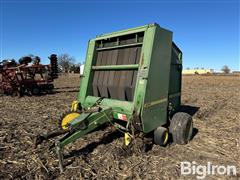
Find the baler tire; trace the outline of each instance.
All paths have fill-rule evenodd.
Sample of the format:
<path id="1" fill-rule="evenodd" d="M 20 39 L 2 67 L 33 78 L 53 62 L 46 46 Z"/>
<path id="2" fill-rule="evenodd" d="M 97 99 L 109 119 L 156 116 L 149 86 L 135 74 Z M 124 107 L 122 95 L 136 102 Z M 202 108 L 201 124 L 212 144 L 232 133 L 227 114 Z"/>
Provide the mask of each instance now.
<path id="1" fill-rule="evenodd" d="M 166 146 L 166 145 L 168 141 L 168 132 L 167 128 L 163 127 L 159 126 L 161 127 L 158 127 L 158 128 L 154 130 L 154 143 L 159 145 L 162 146 Z"/>
<path id="2" fill-rule="evenodd" d="M 191 140 L 193 132 L 193 125 L 192 116 L 186 113 L 182 112 L 175 113 L 171 120 L 169 130 L 172 135 L 173 141 L 174 143 L 184 145 L 182 144 L 186 144 Z"/>

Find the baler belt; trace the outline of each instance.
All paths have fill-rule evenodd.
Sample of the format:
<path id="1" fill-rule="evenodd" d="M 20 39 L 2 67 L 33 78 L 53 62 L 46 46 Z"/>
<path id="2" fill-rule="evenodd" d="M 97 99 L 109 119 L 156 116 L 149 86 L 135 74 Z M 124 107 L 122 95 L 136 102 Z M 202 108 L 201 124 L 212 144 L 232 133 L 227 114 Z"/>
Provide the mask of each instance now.
<path id="1" fill-rule="evenodd" d="M 106 50 L 97 52 L 96 66 L 93 66 L 94 74 L 92 88 L 93 86 L 93 96 L 99 97 L 103 97 L 121 100 L 128 101 L 132 101 L 134 93 L 137 75 L 138 70 L 132 65 L 137 65 L 136 68 L 138 68 L 139 61 L 141 52 L 141 47 L 128 47 L 126 48 Z M 117 68 L 122 66 L 122 69 L 111 69 L 111 65 Z M 127 68 L 125 70 L 124 64 Z M 129 69 L 128 67 L 129 64 Z"/>
<path id="2" fill-rule="evenodd" d="M 98 89 L 98 83 L 99 73 L 100 73 L 99 71 L 95 71 L 94 73 L 93 84 L 92 83 L 93 89 L 93 95 L 97 97 L 101 96 L 100 95 Z M 97 55 L 96 65 L 100 65 L 102 60 L 103 52 L 99 52 Z"/>
<path id="3" fill-rule="evenodd" d="M 114 91 L 114 79 L 116 71 L 111 71 L 109 72 L 108 85 L 108 89 L 110 97 L 113 97 Z M 120 50 L 117 49 L 113 50 L 113 52 L 111 61 L 111 65 L 115 65 L 117 64 L 118 54 L 119 56 L 119 51 Z"/>

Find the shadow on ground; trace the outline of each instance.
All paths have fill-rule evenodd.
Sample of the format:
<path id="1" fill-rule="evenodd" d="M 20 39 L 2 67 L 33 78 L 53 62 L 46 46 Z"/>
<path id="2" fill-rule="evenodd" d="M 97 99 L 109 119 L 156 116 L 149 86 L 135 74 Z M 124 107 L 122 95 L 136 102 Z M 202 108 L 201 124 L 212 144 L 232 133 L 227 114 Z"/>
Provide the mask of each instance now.
<path id="1" fill-rule="evenodd" d="M 114 141 L 114 140 L 119 138 L 123 136 L 124 135 L 120 132 L 116 130 L 117 131 L 106 133 L 103 138 L 98 141 L 91 142 L 91 143 L 82 148 L 78 150 L 74 150 L 72 151 L 68 154 L 63 157 L 66 158 L 70 158 L 75 156 L 75 157 L 77 156 L 86 155 L 94 151 L 94 149 L 98 147 L 98 146 L 103 144 L 105 145 L 110 143 Z"/>
<path id="2" fill-rule="evenodd" d="M 192 116 L 198 112 L 200 108 L 200 107 L 193 106 L 187 105 L 182 105 L 180 108 L 180 112 L 183 112 L 187 113 Z"/>

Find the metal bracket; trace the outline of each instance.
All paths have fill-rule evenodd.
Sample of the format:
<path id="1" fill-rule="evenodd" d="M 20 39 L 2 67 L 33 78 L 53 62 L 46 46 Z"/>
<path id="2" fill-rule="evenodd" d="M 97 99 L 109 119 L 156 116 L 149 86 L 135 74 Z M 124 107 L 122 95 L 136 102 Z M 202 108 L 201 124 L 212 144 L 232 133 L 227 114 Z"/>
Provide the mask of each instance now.
<path id="1" fill-rule="evenodd" d="M 148 77 L 148 70 L 146 69 L 141 69 L 139 72 L 139 77 L 144 78 L 142 79 L 147 79 Z"/>
<path id="2" fill-rule="evenodd" d="M 56 145 L 56 152 L 58 157 L 59 163 L 59 167 L 61 174 L 63 171 L 63 167 L 64 169 L 63 164 L 63 150 L 60 146 L 60 142 L 58 142 L 60 141 L 56 142 L 55 147 Z"/>

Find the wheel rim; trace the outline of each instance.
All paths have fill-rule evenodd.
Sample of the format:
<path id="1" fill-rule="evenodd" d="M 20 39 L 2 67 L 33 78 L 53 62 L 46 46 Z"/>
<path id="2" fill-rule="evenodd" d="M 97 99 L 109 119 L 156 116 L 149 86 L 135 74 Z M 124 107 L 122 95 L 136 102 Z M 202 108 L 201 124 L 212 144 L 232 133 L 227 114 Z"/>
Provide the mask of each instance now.
<path id="1" fill-rule="evenodd" d="M 168 138 L 169 136 L 167 131 L 165 131 L 163 135 L 163 143 L 165 146 L 168 141 Z"/>
<path id="2" fill-rule="evenodd" d="M 80 115 L 79 113 L 73 112 L 74 113 L 67 114 L 62 120 L 61 125 L 62 129 L 67 129 L 67 127 L 68 129 L 67 124 Z"/>
<path id="3" fill-rule="evenodd" d="M 192 123 L 193 122 L 189 121 L 186 126 L 186 130 L 184 135 L 185 137 L 185 139 L 189 139 L 190 133 L 190 128 L 192 127 Z"/>
<path id="4" fill-rule="evenodd" d="M 187 139 L 189 142 L 192 138 L 193 132 L 193 122 L 191 121 L 189 128 L 189 130 Z"/>

